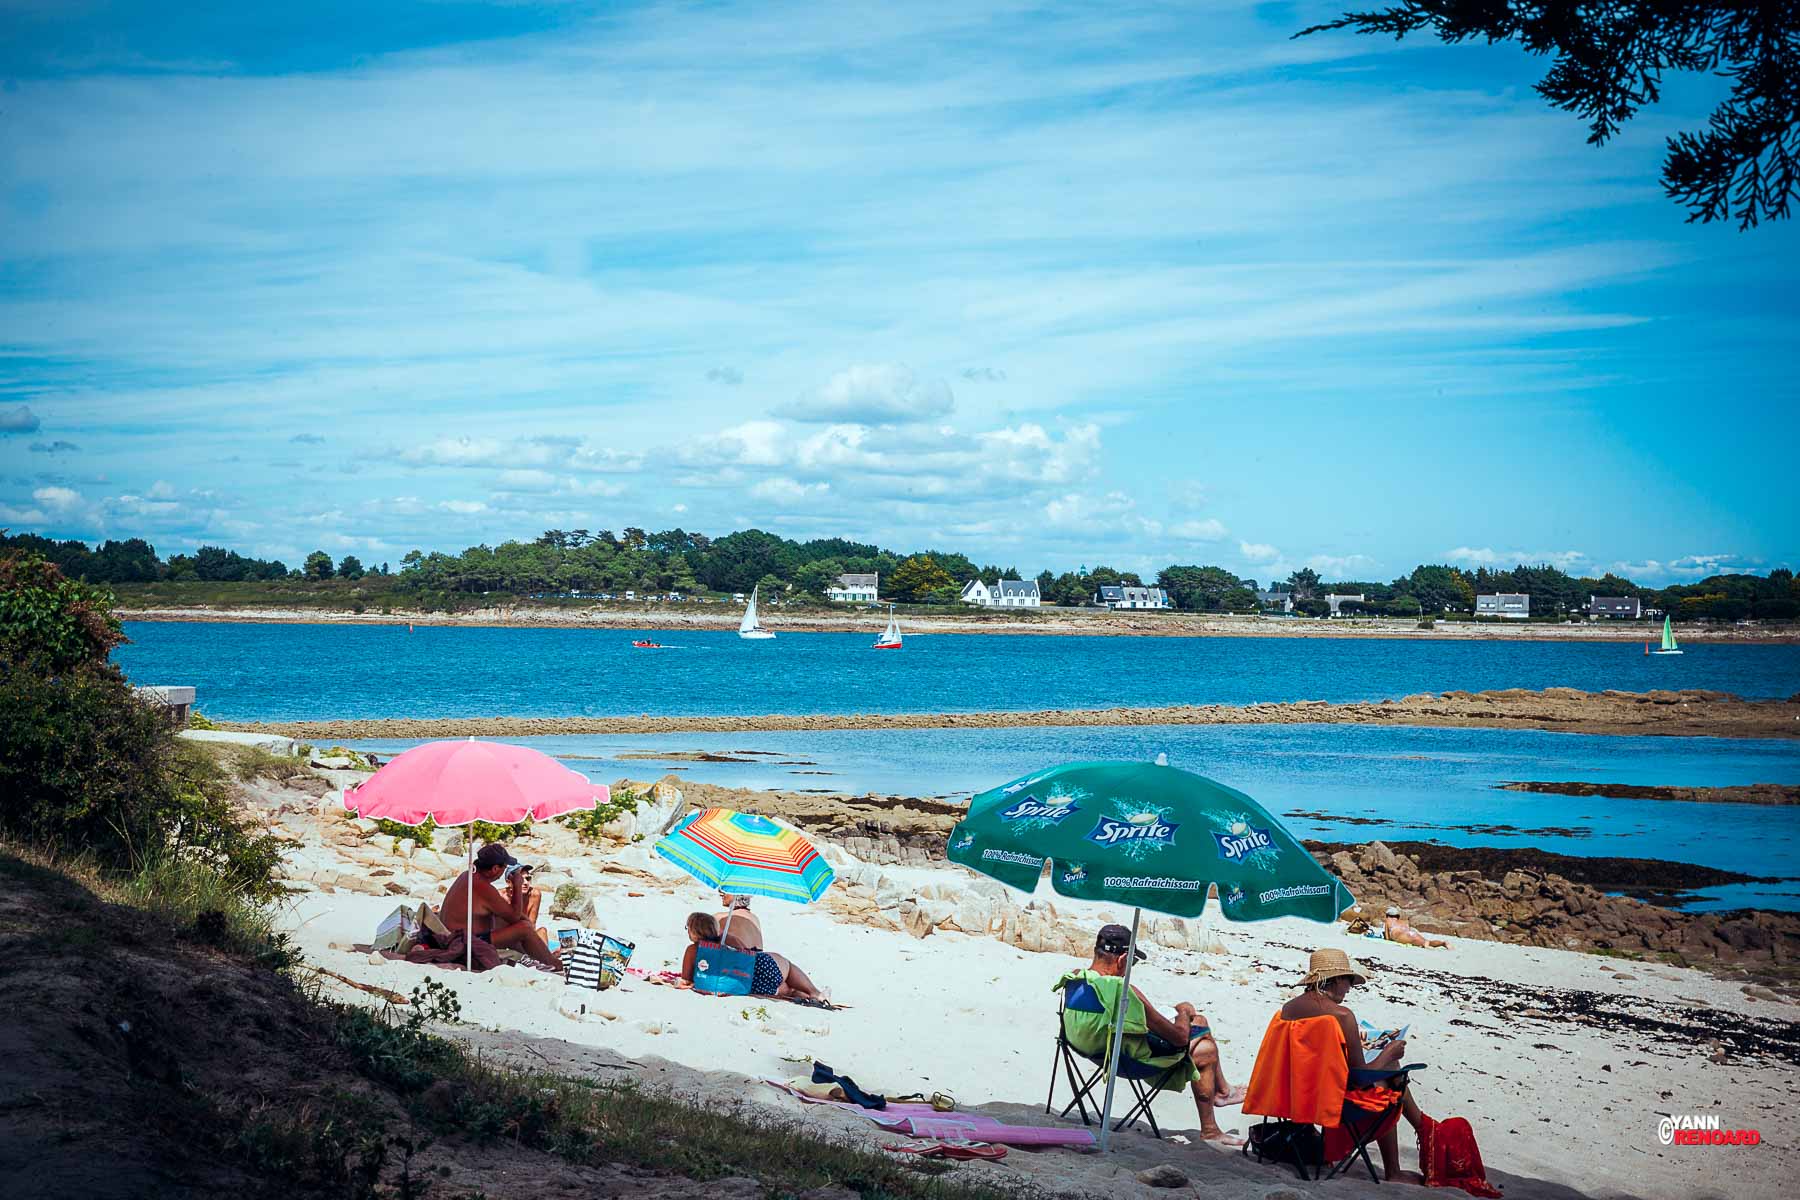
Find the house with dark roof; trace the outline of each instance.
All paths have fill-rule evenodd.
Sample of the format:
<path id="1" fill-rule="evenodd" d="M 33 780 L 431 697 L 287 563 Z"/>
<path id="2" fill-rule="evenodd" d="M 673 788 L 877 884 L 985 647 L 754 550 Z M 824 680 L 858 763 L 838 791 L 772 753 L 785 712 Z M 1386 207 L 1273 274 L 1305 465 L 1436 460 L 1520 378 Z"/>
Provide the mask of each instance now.
<path id="1" fill-rule="evenodd" d="M 1637 597 L 1605 597 L 1590 595 L 1586 608 L 1588 616 L 1598 618 L 1623 619 L 1637 619 L 1643 616 L 1641 602 Z"/>
<path id="2" fill-rule="evenodd" d="M 1478 595 L 1476 599 L 1475 615 L 1513 619 L 1528 619 L 1530 614 L 1530 598 L 1528 594 L 1500 593 L 1501 594 Z"/>
<path id="3" fill-rule="evenodd" d="M 1259 606 L 1266 609 L 1274 609 L 1285 614 L 1291 614 L 1294 609 L 1294 593 L 1287 589 L 1256 589 L 1255 594 Z"/>
<path id="4" fill-rule="evenodd" d="M 843 573 L 838 576 L 837 585 L 826 588 L 825 594 L 828 600 L 838 603 L 877 603 L 878 573 Z"/>
<path id="5" fill-rule="evenodd" d="M 1101 585 L 1093 597 L 1093 604 L 1114 609 L 1141 610 L 1164 610 L 1172 607 L 1165 590 L 1157 587 L 1122 585 Z"/>
<path id="6" fill-rule="evenodd" d="M 1038 607 L 1042 604 L 1037 580 L 1026 581 L 1002 579 L 991 585 L 985 583 L 978 577 L 966 582 L 960 594 L 960 600 L 964 603 L 987 607 L 1007 607 L 1011 608 Z"/>

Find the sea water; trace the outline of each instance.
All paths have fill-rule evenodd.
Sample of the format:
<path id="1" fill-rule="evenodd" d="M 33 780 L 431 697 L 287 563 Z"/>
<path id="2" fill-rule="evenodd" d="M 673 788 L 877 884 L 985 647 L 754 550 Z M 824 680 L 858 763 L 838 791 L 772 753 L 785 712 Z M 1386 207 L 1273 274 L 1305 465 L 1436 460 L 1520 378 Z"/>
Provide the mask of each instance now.
<path id="1" fill-rule="evenodd" d="M 730 631 L 367 626 L 311 624 L 126 622 L 130 642 L 114 656 L 135 683 L 195 685 L 200 708 L 210 716 L 235 721 L 396 717 L 694 715 L 1012 711 L 1300 700 L 1357 701 L 1432 691 L 1563 686 L 1586 690 L 1706 688 L 1766 699 L 1800 693 L 1800 645 L 1692 644 L 1682 656 L 1645 656 L 1637 643 L 1230 637 L 1182 638 L 1019 635 L 908 635 L 904 650 L 875 652 L 871 633 L 784 633 L 770 641 L 745 641 Z M 663 641 L 668 649 L 633 649 L 637 636 Z"/>

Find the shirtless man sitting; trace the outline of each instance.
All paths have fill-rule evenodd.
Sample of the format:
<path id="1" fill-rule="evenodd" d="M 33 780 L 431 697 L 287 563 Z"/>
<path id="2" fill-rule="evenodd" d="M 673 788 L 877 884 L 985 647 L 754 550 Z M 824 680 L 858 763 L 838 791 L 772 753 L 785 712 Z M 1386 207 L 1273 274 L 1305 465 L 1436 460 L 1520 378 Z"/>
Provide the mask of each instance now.
<path id="1" fill-rule="evenodd" d="M 542 900 L 541 891 L 528 885 L 529 867 L 513 871 L 506 894 L 493 886 L 509 868 L 519 866 L 503 844 L 489 843 L 475 855 L 473 872 L 462 873 L 451 885 L 439 910 L 440 921 L 454 934 L 464 928 L 469 919 L 470 899 L 467 892 L 473 878 L 473 930 L 475 938 L 487 941 L 497 949 L 516 949 L 528 954 L 539 963 L 562 971 L 560 955 L 547 947 L 548 930 L 534 926 Z"/>
<path id="2" fill-rule="evenodd" d="M 1391 906 L 1386 909 L 1384 932 L 1386 940 L 1422 947 L 1447 948 L 1449 944 L 1445 941 L 1430 938 L 1412 928 L 1407 920 L 1402 916 L 1398 907 Z"/>

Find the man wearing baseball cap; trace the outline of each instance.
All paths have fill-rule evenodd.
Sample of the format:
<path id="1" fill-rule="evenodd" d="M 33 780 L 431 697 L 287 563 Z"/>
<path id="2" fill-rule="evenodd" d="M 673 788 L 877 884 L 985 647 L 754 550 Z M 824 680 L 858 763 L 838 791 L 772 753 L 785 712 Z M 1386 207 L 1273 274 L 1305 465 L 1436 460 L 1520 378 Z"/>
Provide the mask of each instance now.
<path id="1" fill-rule="evenodd" d="M 1224 1077 L 1217 1045 L 1206 1017 L 1187 1001 L 1175 1006 L 1173 1019 L 1164 1016 L 1135 985 L 1131 989 L 1134 1001 L 1127 1013 L 1125 1052 L 1144 1061 L 1169 1060 L 1185 1051 L 1193 1067 L 1189 1080 L 1198 1112 L 1201 1138 L 1229 1146 L 1241 1146 L 1244 1139 L 1219 1127 L 1214 1108 L 1242 1103 L 1244 1089 L 1230 1086 Z M 1132 951 L 1131 932 L 1120 924 L 1104 925 L 1097 935 L 1093 960 L 1087 971 L 1090 980 L 1123 979 L 1127 954 Z M 1095 985 L 1103 1000 L 1110 994 L 1115 1000 L 1105 1015 L 1105 1029 L 1108 1039 L 1116 1013 L 1117 986 Z M 1141 1037 L 1132 1036 L 1141 1010 L 1143 1030 Z M 1135 950 L 1136 962 L 1148 958 L 1142 950 Z"/>
<path id="2" fill-rule="evenodd" d="M 473 872 L 464 872 L 452 883 L 439 910 L 439 918 L 453 934 L 463 929 L 469 913 L 468 887 L 473 887 L 473 935 L 499 949 L 519 949 L 541 963 L 561 971 L 561 957 L 547 946 L 547 931 L 533 926 L 540 894 L 528 885 L 531 868 L 521 866 L 502 843 L 487 843 L 475 855 Z M 508 870 L 514 868 L 508 890 L 504 895 L 494 885 Z"/>

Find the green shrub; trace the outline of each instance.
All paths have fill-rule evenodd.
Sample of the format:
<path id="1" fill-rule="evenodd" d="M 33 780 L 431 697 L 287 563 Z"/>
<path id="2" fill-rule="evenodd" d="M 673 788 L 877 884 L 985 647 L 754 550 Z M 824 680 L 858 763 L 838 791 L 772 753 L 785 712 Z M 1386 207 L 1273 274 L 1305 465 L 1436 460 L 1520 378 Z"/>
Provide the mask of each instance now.
<path id="1" fill-rule="evenodd" d="M 503 825 L 478 820 L 472 823 L 471 832 L 478 842 L 485 844 L 491 842 L 508 842 L 527 835 L 531 832 L 531 820 L 528 818 L 519 822 Z"/>
<path id="2" fill-rule="evenodd" d="M 378 833 L 391 835 L 398 839 L 412 839 L 424 846 L 432 846 L 434 833 L 437 827 L 432 818 L 427 817 L 419 826 L 412 826 L 388 819 L 379 819 L 376 823 Z"/>
<path id="3" fill-rule="evenodd" d="M 111 608 L 111 593 L 67 578 L 55 566 L 36 554 L 24 552 L 0 552 L 0 662 L 52 674 L 64 673 L 80 667 L 104 665 L 111 649 L 127 640 Z"/>
<path id="4" fill-rule="evenodd" d="M 572 883 L 564 883 L 557 888 L 553 898 L 552 908 L 553 912 L 575 912 L 581 904 L 584 898 L 584 894 L 578 886 Z"/>
<path id="5" fill-rule="evenodd" d="M 221 727 L 206 717 L 197 708 L 190 710 L 188 728 L 199 730 L 216 730 Z"/>
<path id="6" fill-rule="evenodd" d="M 650 801 L 650 795 L 626 789 L 613 794 L 608 803 L 596 807 L 590 810 L 582 810 L 559 817 L 559 823 L 576 832 L 583 841 L 596 841 L 603 837 L 604 827 L 624 815 L 637 812 L 639 808 Z"/>

